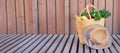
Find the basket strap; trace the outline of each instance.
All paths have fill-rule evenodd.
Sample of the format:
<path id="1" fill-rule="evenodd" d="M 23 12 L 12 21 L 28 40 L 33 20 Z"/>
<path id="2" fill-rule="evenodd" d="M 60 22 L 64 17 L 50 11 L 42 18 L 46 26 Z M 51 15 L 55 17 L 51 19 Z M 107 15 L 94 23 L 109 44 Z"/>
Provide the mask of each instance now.
<path id="1" fill-rule="evenodd" d="M 89 4 L 85 7 L 87 8 L 84 8 L 80 13 L 80 17 L 84 11 L 87 10 L 88 15 L 90 16 L 90 12 L 89 8 L 91 7 L 94 8 L 98 13 L 100 17 L 100 15 L 99 10 L 93 5 L 91 4 Z"/>

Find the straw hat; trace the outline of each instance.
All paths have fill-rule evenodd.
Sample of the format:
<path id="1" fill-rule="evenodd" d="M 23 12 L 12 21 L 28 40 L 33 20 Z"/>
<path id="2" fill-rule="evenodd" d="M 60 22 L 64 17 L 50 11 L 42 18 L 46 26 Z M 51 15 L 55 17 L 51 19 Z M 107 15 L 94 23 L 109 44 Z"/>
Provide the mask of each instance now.
<path id="1" fill-rule="evenodd" d="M 108 41 L 109 37 L 105 29 L 98 27 L 94 29 L 95 30 L 90 33 L 90 38 L 94 43 L 103 44 L 104 44 Z"/>
<path id="2" fill-rule="evenodd" d="M 109 47 L 111 44 L 110 36 L 108 32 L 103 26 L 99 25 L 95 24 L 97 25 L 91 25 L 87 27 L 86 28 L 83 33 L 85 39 L 84 40 L 87 45 L 92 48 L 97 49 L 101 49 Z M 88 36 L 88 34 L 89 34 L 89 35 Z"/>

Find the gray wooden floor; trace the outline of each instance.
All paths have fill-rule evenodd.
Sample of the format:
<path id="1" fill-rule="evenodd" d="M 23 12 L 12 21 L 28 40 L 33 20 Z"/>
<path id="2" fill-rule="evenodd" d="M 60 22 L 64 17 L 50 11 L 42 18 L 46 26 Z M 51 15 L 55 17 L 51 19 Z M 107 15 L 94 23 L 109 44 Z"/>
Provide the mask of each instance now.
<path id="1" fill-rule="evenodd" d="M 69 35 L 55 34 L 6 34 L 8 35 L 4 34 L 1 34 L 0 37 L 0 53 L 63 53 L 61 52 L 66 53 L 120 53 L 120 35 L 115 35 L 111 36 L 113 37 L 113 42 L 111 46 L 112 47 L 108 47 L 110 48 L 100 50 L 100 49 L 98 50 L 92 49 L 86 46 L 87 45 L 82 45 L 80 44 L 78 39 L 78 35 L 73 34 Z"/>

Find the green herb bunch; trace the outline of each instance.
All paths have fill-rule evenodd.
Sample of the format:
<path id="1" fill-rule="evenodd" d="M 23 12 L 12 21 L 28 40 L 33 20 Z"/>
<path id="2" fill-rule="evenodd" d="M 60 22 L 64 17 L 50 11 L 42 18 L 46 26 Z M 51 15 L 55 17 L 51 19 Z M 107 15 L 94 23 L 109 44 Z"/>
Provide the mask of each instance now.
<path id="1" fill-rule="evenodd" d="M 81 16 L 86 16 L 89 20 L 89 18 L 91 16 L 91 18 L 92 18 L 96 21 L 102 19 L 100 18 L 105 18 L 105 19 L 109 17 L 110 15 L 111 17 L 111 14 L 108 10 L 104 9 L 102 10 L 98 10 L 100 11 L 95 10 L 91 10 L 90 13 L 90 15 L 89 17 L 88 14 L 89 13 L 84 12 L 84 14 L 83 12 Z"/>

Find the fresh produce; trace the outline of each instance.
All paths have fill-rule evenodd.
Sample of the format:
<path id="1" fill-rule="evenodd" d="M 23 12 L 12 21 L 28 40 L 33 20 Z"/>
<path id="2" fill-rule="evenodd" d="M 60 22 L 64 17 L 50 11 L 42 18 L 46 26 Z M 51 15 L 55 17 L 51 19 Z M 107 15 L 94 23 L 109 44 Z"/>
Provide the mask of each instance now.
<path id="1" fill-rule="evenodd" d="M 75 15 L 76 19 L 87 20 L 89 19 L 85 16 L 82 16 L 80 17 L 76 15 L 76 17 Z"/>
<path id="2" fill-rule="evenodd" d="M 111 16 L 111 14 L 108 10 L 104 9 L 99 11 L 101 16 L 104 18 L 109 18 L 107 17 Z"/>
<path id="3" fill-rule="evenodd" d="M 102 19 L 100 18 L 105 18 L 105 19 L 109 17 L 110 15 L 111 17 L 111 14 L 108 10 L 104 9 L 102 10 L 98 10 L 100 11 L 94 10 L 90 11 L 90 15 L 89 17 L 88 13 L 84 12 L 84 14 L 83 12 L 81 16 L 84 16 L 88 18 L 89 19 L 94 19 L 96 21 Z"/>

